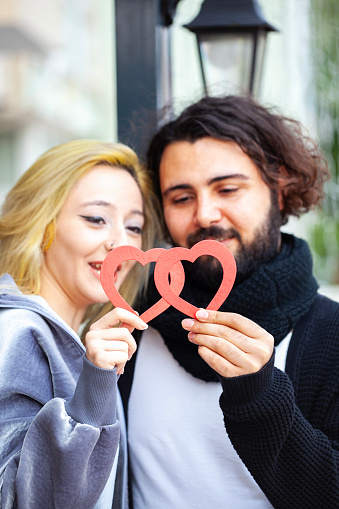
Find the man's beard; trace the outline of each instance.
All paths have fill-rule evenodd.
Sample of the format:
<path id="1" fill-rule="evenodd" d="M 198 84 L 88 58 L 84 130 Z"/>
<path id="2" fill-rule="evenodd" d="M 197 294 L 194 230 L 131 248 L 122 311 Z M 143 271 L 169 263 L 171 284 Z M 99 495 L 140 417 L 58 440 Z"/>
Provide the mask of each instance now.
<path id="1" fill-rule="evenodd" d="M 224 229 L 217 226 L 212 226 L 208 228 L 203 228 L 187 237 L 187 245 L 190 248 L 198 242 L 203 240 L 210 239 L 220 240 L 232 237 L 238 239 L 238 250 L 234 256 L 237 264 L 237 272 L 235 284 L 238 284 L 246 279 L 263 264 L 268 262 L 279 252 L 281 234 L 280 230 L 281 222 L 281 216 L 277 201 L 272 196 L 272 203 L 268 214 L 264 222 L 254 233 L 254 240 L 248 243 L 244 243 L 238 231 L 233 228 Z M 221 264 L 215 257 L 205 255 L 198 258 L 194 263 L 184 262 L 185 273 L 196 279 L 199 284 L 207 288 L 214 288 L 219 285 L 222 279 L 223 271 Z"/>

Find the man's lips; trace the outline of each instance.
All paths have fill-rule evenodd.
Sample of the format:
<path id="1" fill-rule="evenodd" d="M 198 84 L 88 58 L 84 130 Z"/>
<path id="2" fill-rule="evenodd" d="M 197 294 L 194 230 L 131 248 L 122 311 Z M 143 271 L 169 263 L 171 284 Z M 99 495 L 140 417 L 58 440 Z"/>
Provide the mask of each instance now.
<path id="1" fill-rule="evenodd" d="M 229 237 L 225 237 L 211 238 L 207 240 L 214 240 L 219 242 L 223 242 L 229 240 L 230 240 L 235 237 L 231 236 L 227 236 Z"/>
<path id="2" fill-rule="evenodd" d="M 221 243 L 226 243 L 231 241 L 236 237 L 232 236 L 218 237 L 214 237 L 210 236 L 212 237 L 205 237 L 201 240 L 214 240 Z"/>

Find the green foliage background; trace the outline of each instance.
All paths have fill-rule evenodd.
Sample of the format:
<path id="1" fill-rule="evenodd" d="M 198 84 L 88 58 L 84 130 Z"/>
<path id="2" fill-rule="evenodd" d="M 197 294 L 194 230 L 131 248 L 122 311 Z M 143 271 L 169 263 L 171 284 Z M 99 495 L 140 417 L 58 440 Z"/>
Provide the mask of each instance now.
<path id="1" fill-rule="evenodd" d="M 311 0 L 311 9 L 310 16 L 311 22 L 313 70 L 315 82 L 317 130 L 321 147 L 328 162 L 332 177 L 326 188 L 327 195 L 323 205 L 323 209 L 319 214 L 314 216 L 314 222 L 310 232 L 310 243 L 314 254 L 315 266 L 315 272 L 319 280 L 334 284 L 339 284 L 339 0 Z"/>

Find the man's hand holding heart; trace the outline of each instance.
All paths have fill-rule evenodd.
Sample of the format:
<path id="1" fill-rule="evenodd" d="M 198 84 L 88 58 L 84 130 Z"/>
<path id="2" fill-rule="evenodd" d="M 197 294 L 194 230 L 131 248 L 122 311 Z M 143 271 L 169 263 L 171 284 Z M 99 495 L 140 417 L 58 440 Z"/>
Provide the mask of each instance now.
<path id="1" fill-rule="evenodd" d="M 198 345 L 198 352 L 208 365 L 224 378 L 234 377 L 257 372 L 269 361 L 272 355 L 274 346 L 274 337 L 252 321 L 238 314 L 200 309 L 196 313 L 195 320 L 190 318 L 182 321 L 183 328 L 189 331 L 188 338 L 192 343 Z"/>

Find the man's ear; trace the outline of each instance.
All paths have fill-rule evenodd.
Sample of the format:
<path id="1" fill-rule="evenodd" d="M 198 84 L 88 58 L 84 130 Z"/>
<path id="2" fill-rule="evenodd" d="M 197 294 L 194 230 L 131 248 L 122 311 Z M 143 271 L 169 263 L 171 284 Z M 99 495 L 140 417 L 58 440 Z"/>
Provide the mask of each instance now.
<path id="1" fill-rule="evenodd" d="M 279 209 L 280 211 L 283 210 L 284 206 L 284 199 L 282 191 L 282 189 L 279 185 L 278 195 L 278 199 Z"/>
<path id="2" fill-rule="evenodd" d="M 278 193 L 278 197 L 279 211 L 283 210 L 284 206 L 284 199 L 283 190 L 286 185 L 286 179 L 287 175 L 288 175 L 285 167 L 280 165 L 279 170 L 280 175 L 278 178 L 278 186 L 279 184 Z"/>

